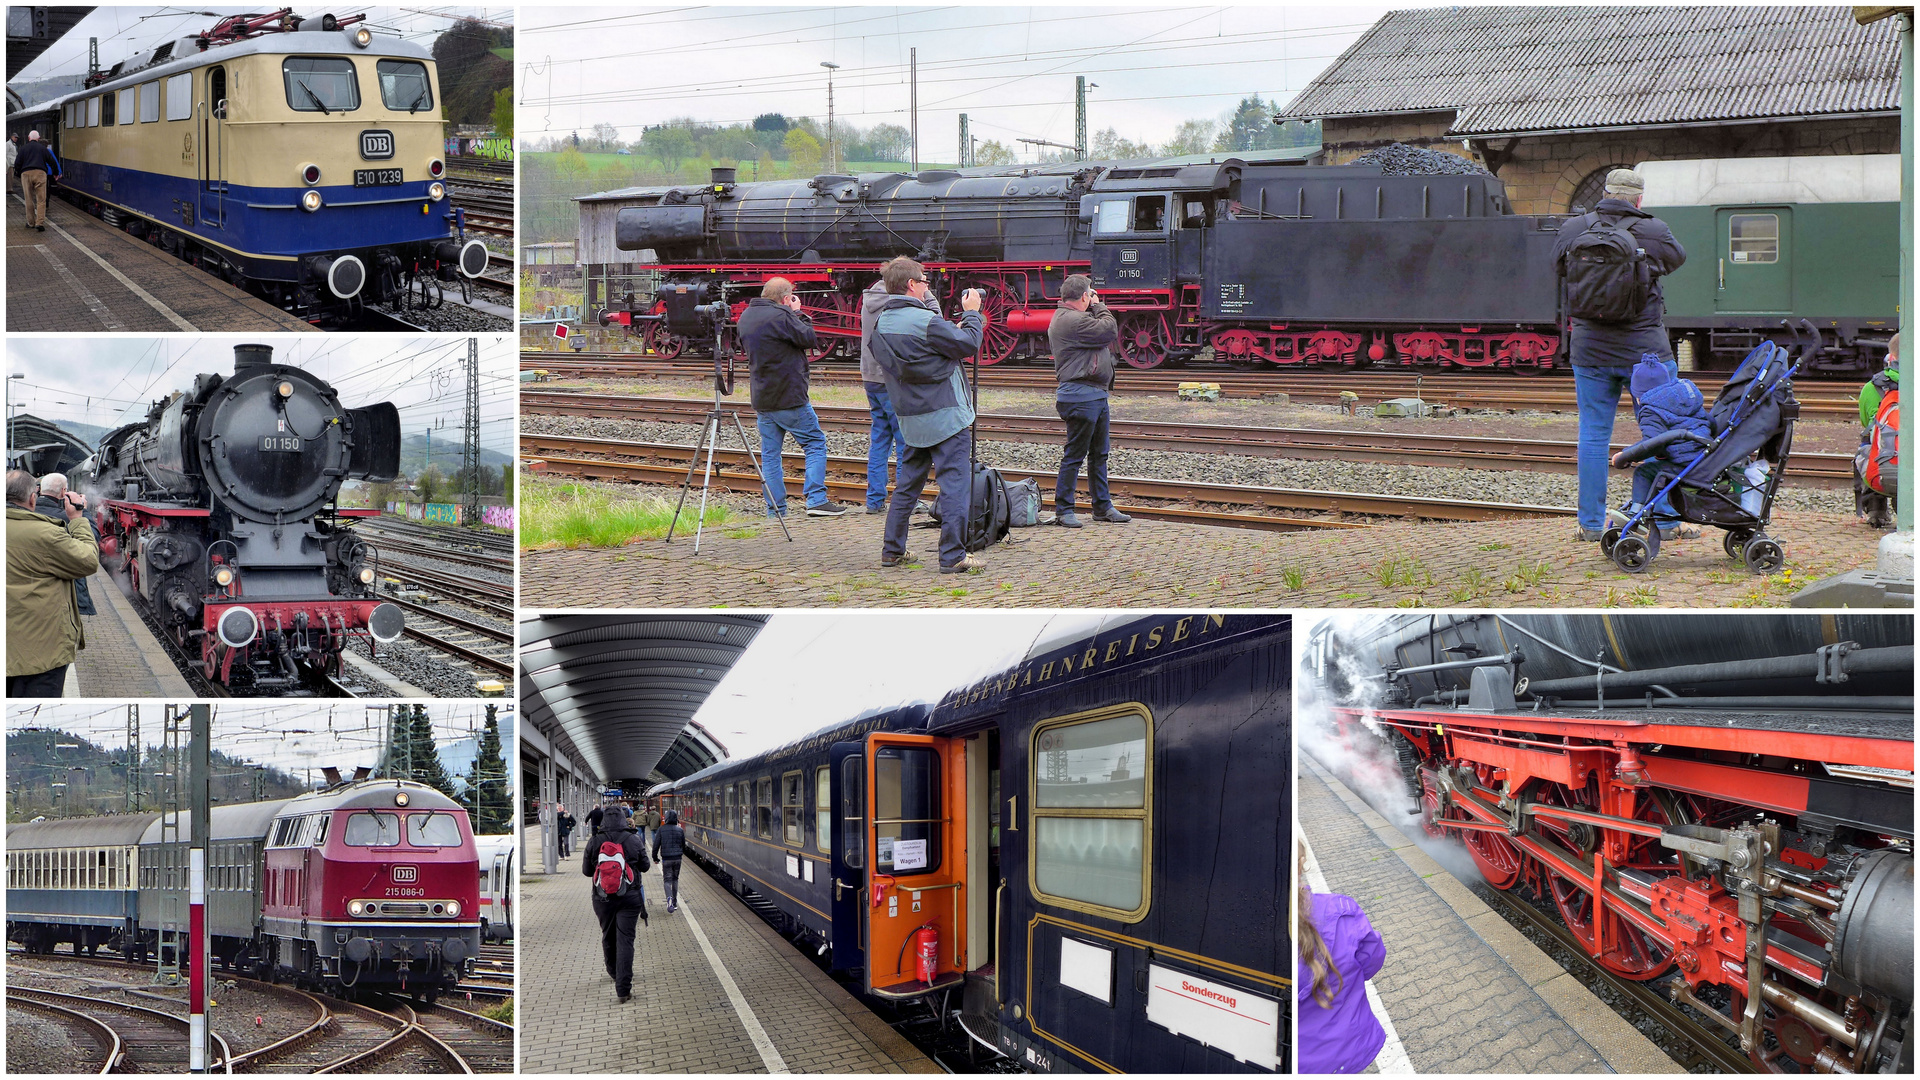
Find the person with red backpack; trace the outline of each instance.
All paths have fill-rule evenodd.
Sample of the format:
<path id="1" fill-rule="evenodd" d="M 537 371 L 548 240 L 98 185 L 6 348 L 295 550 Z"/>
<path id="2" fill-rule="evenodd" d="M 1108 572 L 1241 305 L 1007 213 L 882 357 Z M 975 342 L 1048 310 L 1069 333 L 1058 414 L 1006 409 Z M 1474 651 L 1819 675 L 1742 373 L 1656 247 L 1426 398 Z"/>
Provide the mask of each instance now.
<path id="1" fill-rule="evenodd" d="M 608 809 L 583 854 L 583 875 L 592 878 L 592 902 L 601 929 L 605 969 L 614 981 L 618 1003 L 630 1002 L 636 925 L 647 921 L 642 875 L 651 867 L 644 846 L 632 828 L 624 808 L 617 806 Z"/>
<path id="2" fill-rule="evenodd" d="M 1899 354 L 1902 335 L 1895 333 L 1890 340 L 1884 368 L 1862 387 L 1859 399 L 1859 414 L 1862 430 L 1860 445 L 1854 457 L 1854 488 L 1857 515 L 1876 529 L 1892 528 L 1896 522 L 1899 407 Z"/>
<path id="3" fill-rule="evenodd" d="M 1604 197 L 1591 212 L 1570 218 L 1560 228 L 1553 258 L 1564 283 L 1569 324 L 1569 358 L 1574 375 L 1579 422 L 1577 459 L 1579 540 L 1597 543 L 1606 529 L 1608 468 L 1618 402 L 1643 354 L 1653 353 L 1672 371 L 1678 370 L 1664 324 L 1664 302 L 1658 279 L 1678 269 L 1686 260 L 1686 252 L 1665 223 L 1640 208 L 1646 185 L 1637 171 L 1621 168 L 1607 173 Z M 1664 539 L 1699 536 L 1698 525 L 1678 524 L 1662 533 Z"/>

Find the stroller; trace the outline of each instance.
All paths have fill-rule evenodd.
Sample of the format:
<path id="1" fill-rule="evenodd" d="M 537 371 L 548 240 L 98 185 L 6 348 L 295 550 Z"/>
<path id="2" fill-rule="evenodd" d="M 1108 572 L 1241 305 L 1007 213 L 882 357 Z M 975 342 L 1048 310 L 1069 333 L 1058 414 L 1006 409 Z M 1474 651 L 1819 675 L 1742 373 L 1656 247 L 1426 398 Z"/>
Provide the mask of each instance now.
<path id="1" fill-rule="evenodd" d="M 1785 563 L 1782 546 L 1764 533 L 1790 453 L 1794 421 L 1801 409 L 1793 394 L 1792 377 L 1822 347 L 1817 329 L 1804 319 L 1793 334 L 1798 345 L 1803 331 L 1810 339 L 1796 362 L 1786 348 L 1767 340 L 1753 349 L 1729 378 L 1708 413 L 1712 440 L 1707 449 L 1685 463 L 1662 463 L 1653 481 L 1652 494 L 1637 512 L 1630 504 L 1611 513 L 1618 522 L 1602 533 L 1601 548 L 1618 567 L 1630 573 L 1643 573 L 1658 555 L 1661 534 L 1652 509 L 1664 498 L 1670 500 L 1676 520 L 1726 529 L 1723 547 L 1729 557 L 1743 562 L 1753 574 L 1772 574 Z M 1645 458 L 1678 433 L 1667 433 L 1629 448 Z M 1747 464 L 1756 454 L 1768 471 L 1765 480 L 1756 486 L 1748 479 Z"/>

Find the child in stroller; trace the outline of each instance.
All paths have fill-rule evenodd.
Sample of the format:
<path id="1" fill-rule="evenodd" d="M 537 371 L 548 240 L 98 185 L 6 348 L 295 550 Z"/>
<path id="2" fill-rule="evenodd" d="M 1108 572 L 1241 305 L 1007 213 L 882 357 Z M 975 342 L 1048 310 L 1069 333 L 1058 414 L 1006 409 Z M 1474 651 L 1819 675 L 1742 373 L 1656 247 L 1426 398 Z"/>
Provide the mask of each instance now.
<path id="1" fill-rule="evenodd" d="M 1614 456 L 1613 465 L 1623 468 L 1645 461 L 1635 476 L 1633 501 L 1615 516 L 1622 521 L 1604 532 L 1600 546 L 1616 565 L 1630 573 L 1643 572 L 1657 556 L 1662 535 L 1651 508 L 1668 499 L 1677 520 L 1726 529 L 1723 546 L 1729 557 L 1742 560 L 1752 574 L 1770 574 L 1784 565 L 1784 550 L 1765 533 L 1776 493 L 1790 455 L 1793 423 L 1800 411 L 1790 381 L 1808 355 L 1821 346 L 1818 332 L 1804 320 L 1801 328 L 1812 338 L 1797 363 L 1786 349 L 1768 340 L 1752 350 L 1731 376 L 1704 417 L 1705 431 L 1683 406 L 1691 383 L 1648 378 L 1649 395 L 1666 407 L 1653 410 L 1658 431 Z M 1646 432 L 1649 411 L 1636 404 Z M 1634 374 L 1637 403 L 1641 380 L 1639 366 Z"/>

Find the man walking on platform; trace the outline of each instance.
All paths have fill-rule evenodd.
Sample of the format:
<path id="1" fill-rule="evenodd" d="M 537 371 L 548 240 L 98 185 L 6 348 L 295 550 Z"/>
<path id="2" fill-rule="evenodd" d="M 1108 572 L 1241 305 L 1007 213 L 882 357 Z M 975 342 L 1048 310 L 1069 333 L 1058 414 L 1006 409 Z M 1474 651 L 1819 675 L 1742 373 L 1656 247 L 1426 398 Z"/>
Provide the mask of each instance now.
<path id="1" fill-rule="evenodd" d="M 668 914 L 677 911 L 678 881 L 684 853 L 684 834 L 677 810 L 670 810 L 665 813 L 664 823 L 654 834 L 652 845 L 652 857 L 661 866 Z"/>
<path id="2" fill-rule="evenodd" d="M 41 140 L 39 131 L 29 131 L 27 142 L 19 151 L 13 166 L 20 178 L 22 194 L 26 206 L 25 217 L 27 226 L 41 232 L 45 231 L 48 188 L 50 181 L 63 175 L 60 164 L 48 145 Z"/>

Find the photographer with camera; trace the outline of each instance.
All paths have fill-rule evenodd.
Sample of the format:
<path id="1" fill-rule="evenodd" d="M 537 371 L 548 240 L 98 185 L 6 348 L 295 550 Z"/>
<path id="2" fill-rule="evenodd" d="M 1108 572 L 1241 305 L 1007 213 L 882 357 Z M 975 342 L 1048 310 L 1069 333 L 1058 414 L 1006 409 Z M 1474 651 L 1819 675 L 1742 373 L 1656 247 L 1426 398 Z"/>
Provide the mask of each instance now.
<path id="1" fill-rule="evenodd" d="M 7 520 L 7 697 L 62 697 L 67 669 L 86 642 L 76 595 L 76 583 L 99 570 L 99 553 L 94 531 L 84 515 L 84 497 L 66 490 L 62 476 L 55 515 L 44 515 L 34 510 L 41 487 L 30 473 L 12 469 L 6 474 Z"/>
<path id="2" fill-rule="evenodd" d="M 805 456 L 805 480 L 803 491 L 809 516 L 842 516 L 853 508 L 829 499 L 825 483 L 827 448 L 825 437 L 810 401 L 807 352 L 818 344 L 811 321 L 801 310 L 801 302 L 789 280 L 777 276 L 766 281 L 761 296 L 750 301 L 738 319 L 738 332 L 748 352 L 752 403 L 757 415 L 769 516 L 786 516 L 784 470 L 781 456 L 786 434 L 792 434 Z"/>
<path id="3" fill-rule="evenodd" d="M 964 538 L 970 507 L 970 427 L 974 418 L 962 364 L 980 349 L 984 328 L 980 291 L 969 289 L 962 297 L 963 312 L 958 326 L 941 317 L 923 265 L 903 255 L 886 264 L 881 277 L 889 297 L 874 322 L 870 348 L 884 379 L 908 452 L 900 463 L 888 511 L 881 560 L 883 568 L 913 563 L 905 547 L 908 523 L 931 470 L 940 488 L 936 506 L 940 517 L 940 573 L 964 573 L 982 568 L 985 563 L 965 552 Z"/>
<path id="4" fill-rule="evenodd" d="M 1075 496 L 1081 463 L 1086 462 L 1094 520 L 1124 524 L 1132 519 L 1113 506 L 1109 491 L 1107 468 L 1109 452 L 1109 393 L 1114 381 L 1115 365 L 1111 348 L 1119 336 L 1117 320 L 1099 300 L 1088 275 L 1067 276 L 1047 334 L 1056 369 L 1056 410 L 1067 426 L 1067 439 L 1057 477 L 1055 525 L 1077 529 L 1083 525 L 1075 513 Z"/>

